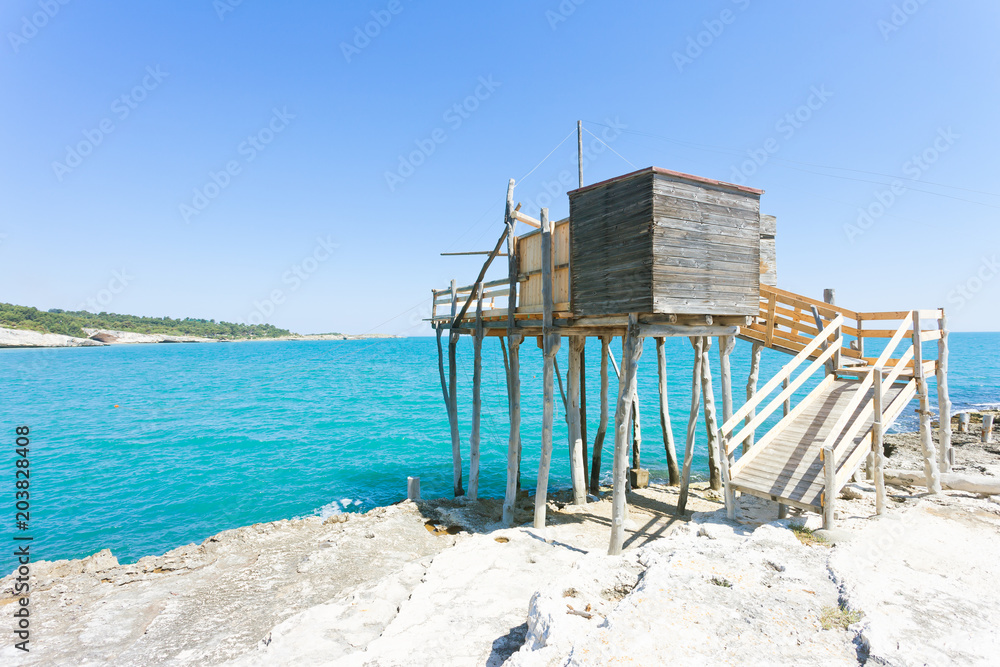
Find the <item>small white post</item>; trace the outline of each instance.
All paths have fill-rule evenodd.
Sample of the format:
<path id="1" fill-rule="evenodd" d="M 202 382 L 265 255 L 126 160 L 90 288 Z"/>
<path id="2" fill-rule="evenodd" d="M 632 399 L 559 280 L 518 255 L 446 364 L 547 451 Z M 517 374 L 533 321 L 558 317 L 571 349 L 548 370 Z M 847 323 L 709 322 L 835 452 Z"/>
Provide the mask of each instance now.
<path id="1" fill-rule="evenodd" d="M 420 477 L 409 476 L 407 479 L 407 500 L 416 501 L 420 500 Z"/>
<path id="2" fill-rule="evenodd" d="M 970 413 L 966 412 L 958 413 L 958 432 L 961 434 L 967 434 L 969 431 L 969 423 Z"/>
<path id="3" fill-rule="evenodd" d="M 984 414 L 982 417 L 982 431 L 981 438 L 983 443 L 990 443 L 993 441 L 992 430 L 994 419 L 994 415 L 990 414 Z"/>

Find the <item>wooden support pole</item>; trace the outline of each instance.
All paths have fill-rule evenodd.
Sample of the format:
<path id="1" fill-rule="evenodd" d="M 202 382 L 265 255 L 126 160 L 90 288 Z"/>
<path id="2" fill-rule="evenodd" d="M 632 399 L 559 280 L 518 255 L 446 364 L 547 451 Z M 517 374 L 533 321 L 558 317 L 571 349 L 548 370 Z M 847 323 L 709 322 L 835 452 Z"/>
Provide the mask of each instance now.
<path id="1" fill-rule="evenodd" d="M 626 514 L 626 499 L 625 486 L 627 479 L 628 453 L 627 446 L 627 432 L 633 399 L 633 392 L 635 387 L 637 363 L 642 352 L 642 339 L 639 333 L 638 315 L 630 312 L 625 340 L 625 353 L 622 360 L 621 379 L 615 417 L 615 441 L 614 448 L 612 516 L 609 555 L 619 555 L 623 549 Z"/>
<path id="2" fill-rule="evenodd" d="M 638 392 L 636 387 L 635 394 L 635 399 L 633 403 L 632 432 L 632 469 L 641 469 L 641 446 L 642 442 L 641 429 L 641 422 L 638 397 Z"/>
<path id="3" fill-rule="evenodd" d="M 568 389 L 568 420 L 569 448 L 573 497 L 573 505 L 582 505 L 586 503 L 586 491 L 587 483 L 584 467 L 580 406 L 581 368 L 581 358 L 584 338 L 580 336 L 572 336 L 570 340 L 569 350 Z"/>
<path id="4" fill-rule="evenodd" d="M 589 478 L 589 467 L 587 421 L 586 384 L 586 337 L 583 335 L 580 353 L 580 407 L 581 447 L 583 466 L 583 476 L 586 488 Z"/>
<path id="5" fill-rule="evenodd" d="M 583 177 L 583 164 L 582 166 L 583 154 L 582 129 L 582 121 L 578 120 L 577 124 L 578 146 L 578 177 L 579 187 L 582 188 L 584 184 Z"/>
<path id="6" fill-rule="evenodd" d="M 722 398 L 723 423 L 727 422 L 732 416 L 733 412 L 732 390 L 730 356 L 735 346 L 735 336 L 722 336 L 719 342 L 720 366 L 720 375 Z"/>
<path id="7" fill-rule="evenodd" d="M 520 474 L 520 387 L 519 364 L 519 349 L 522 338 L 519 334 L 508 339 L 510 371 L 508 375 L 510 427 L 509 434 L 508 451 L 507 480 L 505 498 L 502 518 L 505 526 L 514 526 L 514 511 Z"/>
<path id="8" fill-rule="evenodd" d="M 756 393 L 761 357 L 763 345 L 755 341 L 752 345 L 750 370 L 746 390 L 747 402 L 753 399 Z M 753 446 L 755 433 L 751 432 L 744 441 L 742 446 L 742 450 L 744 454 Z M 750 410 L 745 419 L 744 425 L 748 425 L 756 416 L 756 408 Z"/>
<path id="9" fill-rule="evenodd" d="M 600 490 L 601 456 L 608 423 L 608 414 L 609 410 L 608 399 L 609 388 L 608 367 L 609 348 L 611 336 L 601 336 L 602 353 L 601 360 L 600 420 L 597 433 L 594 440 L 592 465 L 590 471 L 590 492 L 594 495 L 598 495 Z"/>
<path id="10" fill-rule="evenodd" d="M 722 474 L 722 466 L 719 455 L 719 442 L 718 427 L 711 373 L 709 352 L 712 342 L 711 337 L 703 337 L 701 373 L 702 379 L 702 390 L 704 402 L 704 416 L 707 434 L 707 442 L 709 465 L 710 488 L 717 491 L 723 489 Z"/>
<path id="11" fill-rule="evenodd" d="M 948 383 L 948 368 L 949 356 L 947 320 L 943 307 L 938 322 L 940 333 L 938 344 L 938 357 L 936 373 L 939 412 L 938 429 L 938 456 L 940 471 L 949 473 L 954 462 L 954 452 L 952 448 L 951 405 Z"/>
<path id="12" fill-rule="evenodd" d="M 453 489 L 455 497 L 464 495 L 462 475 L 462 463 L 460 447 L 460 438 L 458 420 L 457 397 L 457 346 L 460 335 L 456 329 L 451 329 L 449 333 L 449 396 L 450 402 L 449 413 L 453 460 Z M 453 322 L 457 312 L 457 297 L 455 281 L 451 280 L 451 316 Z"/>
<path id="13" fill-rule="evenodd" d="M 552 432 L 554 409 L 554 366 L 553 359 L 558 346 L 552 344 L 551 335 L 546 337 L 546 348 L 543 352 L 543 415 L 540 459 L 536 490 L 534 514 L 534 528 L 544 528 L 546 519 L 547 487 L 552 454 Z"/>
<path id="14" fill-rule="evenodd" d="M 963 412 L 958 414 L 958 432 L 962 434 L 967 434 L 969 431 L 969 426 L 970 414 L 967 412 Z"/>
<path id="15" fill-rule="evenodd" d="M 994 415 L 990 414 L 982 414 L 982 424 L 981 439 L 982 443 L 987 444 L 992 443 L 993 439 L 992 431 L 994 419 Z"/>
<path id="16" fill-rule="evenodd" d="M 790 395 L 785 400 L 783 404 L 783 417 L 787 417 L 790 413 L 791 409 L 791 399 Z M 788 389 L 790 382 L 788 378 L 785 378 L 782 383 L 783 389 Z"/>
<path id="17" fill-rule="evenodd" d="M 413 501 L 420 501 L 420 477 L 409 476 L 407 479 L 407 499 Z"/>
<path id="18" fill-rule="evenodd" d="M 695 350 L 695 355 L 692 379 L 691 406 L 688 422 L 684 460 L 681 478 L 681 487 L 677 507 L 677 516 L 683 516 L 689 492 L 691 465 L 692 465 L 697 424 L 701 398 L 701 368 L 703 341 L 702 337 L 690 337 L 691 343 Z"/>
<path id="19" fill-rule="evenodd" d="M 515 221 L 512 215 L 514 208 L 513 198 L 514 180 L 510 179 L 508 186 L 505 219 L 507 227 L 509 292 L 508 297 L 508 320 L 507 335 L 509 347 L 508 395 L 509 403 L 509 417 L 510 425 L 508 445 L 507 475 L 504 505 L 502 511 L 502 520 L 505 526 L 514 526 L 514 513 L 520 477 L 520 397 L 519 348 L 522 338 L 516 331 L 515 315 L 517 302 L 516 293 L 518 278 L 517 240 L 514 230 Z"/>
<path id="20" fill-rule="evenodd" d="M 536 490 L 534 514 L 534 527 L 540 529 L 545 527 L 548 480 L 552 454 L 552 434 L 554 410 L 554 388 L 555 358 L 559 345 L 559 335 L 552 332 L 552 276 L 553 272 L 552 241 L 552 228 L 548 216 L 548 208 L 542 208 L 540 221 L 541 225 L 541 245 L 543 320 L 543 417 L 541 450 Z"/>
<path id="21" fill-rule="evenodd" d="M 476 323 L 474 334 L 473 408 L 470 441 L 470 469 L 469 486 L 467 496 L 473 500 L 478 499 L 480 456 L 481 391 L 482 359 L 483 323 L 482 292 L 483 293 L 482 283 L 477 283 L 474 288 L 477 292 Z"/>
<path id="22" fill-rule="evenodd" d="M 940 471 L 931 432 L 931 416 L 929 404 L 927 381 L 924 373 L 921 334 L 920 315 L 918 310 L 913 310 L 912 315 L 912 332 L 914 373 L 918 388 L 920 425 L 919 433 L 922 451 L 924 458 L 924 468 L 927 490 L 933 494 L 941 493 Z"/>
<path id="23" fill-rule="evenodd" d="M 821 458 L 824 468 L 824 489 L 822 497 L 823 517 L 823 529 L 830 529 L 833 527 L 835 518 L 835 507 L 836 485 L 835 481 L 836 469 L 836 464 L 832 447 L 824 447 L 821 451 Z"/>
<path id="24" fill-rule="evenodd" d="M 669 482 L 670 486 L 677 486 L 680 481 L 680 474 L 671 422 L 669 413 L 665 345 L 665 340 L 662 336 L 655 339 L 656 344 L 658 375 L 658 387 L 660 406 L 660 421 L 668 468 Z"/>
<path id="25" fill-rule="evenodd" d="M 885 510 L 885 502 L 886 498 L 884 476 L 884 462 L 883 423 L 882 419 L 883 411 L 883 397 L 885 373 L 883 368 L 874 368 L 873 373 L 873 404 L 874 420 L 872 428 L 872 475 L 876 492 L 876 515 L 882 515 Z"/>

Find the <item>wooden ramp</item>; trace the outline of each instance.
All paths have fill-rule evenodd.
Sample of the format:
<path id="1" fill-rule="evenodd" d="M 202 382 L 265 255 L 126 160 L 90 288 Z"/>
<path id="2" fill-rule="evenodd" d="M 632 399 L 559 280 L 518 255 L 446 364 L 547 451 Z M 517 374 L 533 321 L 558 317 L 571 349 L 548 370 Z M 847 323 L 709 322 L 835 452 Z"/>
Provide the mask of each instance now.
<path id="1" fill-rule="evenodd" d="M 857 405 L 848 420 L 849 424 L 861 420 L 859 432 L 837 452 L 837 478 L 849 478 L 864 460 L 871 449 L 872 425 L 875 417 L 871 408 L 873 389 L 865 387 L 865 395 L 858 401 L 853 400 L 862 386 L 861 381 L 852 379 L 835 379 L 822 385 L 800 405 L 801 409 L 785 417 L 775 428 L 777 434 L 768 442 L 742 459 L 738 470 L 734 467 L 731 483 L 733 489 L 801 508 L 821 511 L 825 482 L 821 448 L 836 427 L 844 412 L 853 403 Z M 914 384 L 894 384 L 883 392 L 886 404 L 898 408 L 883 415 L 883 428 L 889 425 L 915 393 Z M 859 448 L 864 450 L 862 456 L 857 456 Z"/>

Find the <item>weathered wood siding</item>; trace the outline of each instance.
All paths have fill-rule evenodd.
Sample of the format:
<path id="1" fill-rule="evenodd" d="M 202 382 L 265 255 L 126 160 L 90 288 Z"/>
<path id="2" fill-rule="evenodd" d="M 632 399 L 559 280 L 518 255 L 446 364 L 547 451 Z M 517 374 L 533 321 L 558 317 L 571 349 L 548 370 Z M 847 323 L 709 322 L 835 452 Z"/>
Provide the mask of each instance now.
<path id="1" fill-rule="evenodd" d="M 570 239 L 572 308 L 576 316 L 623 314 L 631 312 L 649 313 L 653 310 L 652 267 L 653 260 L 652 229 L 653 217 L 652 172 L 640 172 L 634 176 L 611 181 L 598 187 L 570 193 Z"/>
<path id="2" fill-rule="evenodd" d="M 534 230 L 518 237 L 518 256 L 520 261 L 518 313 L 538 313 L 542 312 L 542 268 L 541 235 L 540 230 Z M 552 247 L 554 268 L 553 273 L 553 308 L 557 311 L 569 311 L 569 294 L 570 230 L 569 219 L 553 222 Z"/>
<path id="3" fill-rule="evenodd" d="M 570 193 L 570 240 L 572 309 L 576 316 L 625 314 L 630 312 L 670 314 L 752 315 L 758 313 L 761 266 L 761 228 L 758 191 L 655 169 L 647 169 Z"/>
<path id="4" fill-rule="evenodd" d="M 760 276 L 761 285 L 777 286 L 776 247 L 776 216 L 761 215 Z"/>
<path id="5" fill-rule="evenodd" d="M 759 196 L 735 188 L 694 183 L 656 172 L 653 183 L 654 218 L 653 237 L 653 313 L 752 315 L 758 313 L 760 274 L 760 229 Z"/>

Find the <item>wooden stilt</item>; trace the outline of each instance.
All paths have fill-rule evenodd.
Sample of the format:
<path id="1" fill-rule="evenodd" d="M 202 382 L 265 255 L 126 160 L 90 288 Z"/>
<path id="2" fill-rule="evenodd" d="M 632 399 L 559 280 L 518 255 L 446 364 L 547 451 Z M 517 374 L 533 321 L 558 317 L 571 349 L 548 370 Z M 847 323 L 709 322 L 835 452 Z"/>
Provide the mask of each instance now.
<path id="1" fill-rule="evenodd" d="M 833 527 L 835 518 L 835 478 L 836 464 L 832 447 L 824 447 L 821 451 L 821 458 L 824 468 L 824 478 L 825 482 L 822 496 L 823 518 L 823 529 L 829 529 Z"/>
<path id="2" fill-rule="evenodd" d="M 873 373 L 873 408 L 874 418 L 872 430 L 872 475 L 876 492 L 876 515 L 884 514 L 886 496 L 884 478 L 884 454 L 882 417 L 883 413 L 883 397 L 885 373 L 883 368 L 874 368 Z"/>
<path id="3" fill-rule="evenodd" d="M 711 374 L 709 353 L 712 338 L 703 336 L 701 373 L 702 377 L 702 390 L 704 402 L 704 416 L 707 434 L 707 440 L 710 480 L 710 487 L 717 491 L 723 488 L 721 467 L 718 428 Z"/>
<path id="4" fill-rule="evenodd" d="M 601 358 L 600 420 L 593 448 L 593 458 L 590 473 L 590 493 L 597 496 L 600 491 L 601 460 L 602 450 L 608 423 L 608 414 L 609 410 L 608 399 L 609 388 L 608 367 L 609 348 L 611 336 L 601 336 L 602 353 Z"/>
<path id="5" fill-rule="evenodd" d="M 642 441 L 641 432 L 641 422 L 637 392 L 636 389 L 636 399 L 633 403 L 632 434 L 632 465 L 633 469 L 641 469 L 641 445 Z"/>
<path id="6" fill-rule="evenodd" d="M 502 353 L 505 374 L 504 376 L 507 380 L 508 406 L 508 415 L 510 419 L 510 403 L 511 397 L 510 374 L 510 367 L 507 348 L 504 337 L 498 337 Z M 517 449 L 517 473 L 516 490 L 521 491 L 520 467 L 521 455 L 521 443 L 519 438 Z"/>
<path id="7" fill-rule="evenodd" d="M 695 351 L 694 365 L 692 379 L 691 406 L 688 422 L 684 462 L 681 477 L 681 488 L 677 508 L 677 516 L 683 516 L 686 508 L 686 504 L 689 493 L 690 477 L 701 396 L 701 368 L 703 345 L 703 339 L 699 337 L 691 337 L 690 339 Z"/>
<path id="8" fill-rule="evenodd" d="M 586 490 L 587 482 L 584 469 L 580 406 L 581 384 L 581 357 L 583 344 L 583 337 L 575 336 L 570 338 L 568 380 L 568 429 L 570 445 L 569 449 L 573 495 L 573 504 L 582 505 L 586 503 Z"/>
<path id="9" fill-rule="evenodd" d="M 513 195 L 515 180 L 511 179 L 508 184 L 505 223 L 507 227 L 509 291 L 508 302 L 507 335 L 509 347 L 508 393 L 510 425 L 508 445 L 507 477 L 504 503 L 502 511 L 502 520 L 505 526 L 513 526 L 516 501 L 520 475 L 520 399 L 519 348 L 522 338 L 516 331 L 516 319 L 518 273 L 517 240 L 515 233 L 515 221 L 512 215 L 514 210 Z"/>
<path id="10" fill-rule="evenodd" d="M 981 442 L 985 444 L 990 444 L 993 440 L 993 436 L 992 432 L 994 420 L 994 415 L 990 414 L 982 414 L 981 438 Z"/>
<path id="11" fill-rule="evenodd" d="M 456 497 L 464 495 L 462 475 L 462 463 L 460 447 L 460 438 L 458 421 L 457 398 L 457 346 L 460 334 L 454 328 L 449 331 L 449 398 L 450 402 L 449 413 L 453 460 L 453 490 Z M 451 317 L 453 322 L 457 312 L 457 296 L 455 280 L 451 280 Z"/>
<path id="12" fill-rule="evenodd" d="M 761 358 L 762 344 L 755 342 L 752 345 L 751 358 L 751 365 L 746 390 L 747 402 L 754 398 L 756 392 Z M 742 450 L 744 454 L 753 446 L 755 433 L 751 432 L 744 441 L 742 445 Z M 745 419 L 744 425 L 748 425 L 756 416 L 756 408 L 750 410 Z"/>
<path id="13" fill-rule="evenodd" d="M 929 405 L 928 388 L 923 366 L 920 317 L 919 311 L 912 311 L 912 330 L 914 373 L 917 383 L 919 402 L 920 427 L 919 432 L 921 445 L 924 458 L 924 468 L 927 490 L 933 494 L 940 494 L 942 490 L 937 457 L 931 433 L 931 417 Z"/>
<path id="14" fill-rule="evenodd" d="M 791 410 L 791 401 L 790 397 L 784 401 L 783 406 L 783 417 L 787 417 Z M 782 383 L 783 390 L 788 389 L 790 382 L 789 378 L 785 378 Z"/>
<path id="15" fill-rule="evenodd" d="M 509 526 L 514 526 L 514 510 L 516 502 L 520 473 L 519 469 L 520 419 L 520 388 L 519 365 L 519 349 L 522 337 L 516 334 L 508 340 L 510 368 L 508 375 L 510 425 L 508 447 L 507 483 L 502 518 L 504 525 Z"/>
<path id="16" fill-rule="evenodd" d="M 674 487 L 680 483 L 680 474 L 671 422 L 669 414 L 666 361 L 665 354 L 665 342 L 662 336 L 655 339 L 656 344 L 658 376 L 658 388 L 660 404 L 660 421 L 668 468 L 669 484 Z"/>
<path id="17" fill-rule="evenodd" d="M 470 441 L 470 471 L 468 497 L 473 500 L 478 498 L 480 455 L 481 388 L 482 344 L 484 334 L 482 317 L 483 313 L 482 304 L 482 284 L 478 283 L 474 288 L 477 292 L 476 322 L 474 336 L 473 408 Z"/>
<path id="18" fill-rule="evenodd" d="M 954 462 L 954 453 L 952 448 L 951 405 L 948 383 L 948 359 L 949 355 L 947 320 L 943 308 L 941 308 L 941 317 L 938 322 L 940 333 L 938 344 L 938 360 L 936 373 L 939 411 L 938 442 L 938 455 L 939 467 L 942 472 L 949 472 Z"/>
<path id="19" fill-rule="evenodd" d="M 442 342 L 442 336 L 443 330 L 439 323 L 435 327 L 437 344 L 439 373 L 441 387 L 446 408 L 449 418 L 449 425 L 451 420 L 451 403 L 448 391 L 448 387 L 444 367 L 444 356 Z"/>
<path id="20" fill-rule="evenodd" d="M 613 492 L 611 534 L 609 549 L 609 555 L 619 555 L 623 549 L 626 514 L 626 499 L 625 486 L 627 479 L 628 451 L 626 447 L 627 441 L 627 429 L 629 422 L 635 385 L 637 363 L 642 351 L 642 339 L 639 334 L 638 315 L 630 312 L 625 340 L 625 353 L 622 360 L 621 379 L 615 419 L 615 437 L 613 475 Z"/>
<path id="21" fill-rule="evenodd" d="M 583 477 L 586 486 L 589 479 L 589 467 L 587 421 L 586 382 L 586 337 L 582 337 L 582 346 L 580 354 L 580 409 L 581 441 L 581 448 L 583 464 Z"/>
<path id="22" fill-rule="evenodd" d="M 550 334 L 546 339 L 546 349 L 543 353 L 543 415 L 540 458 L 536 490 L 534 514 L 534 528 L 544 528 L 546 519 L 547 488 L 552 452 L 552 431 L 554 411 L 554 366 L 553 359 L 558 346 L 551 340 L 554 336 Z"/>
<path id="23" fill-rule="evenodd" d="M 536 490 L 534 514 L 534 528 L 544 528 L 546 519 L 547 487 L 552 454 L 552 431 L 554 411 L 554 390 L 555 358 L 559 345 L 559 335 L 552 332 L 552 273 L 553 273 L 551 228 L 547 208 L 542 208 L 541 213 L 542 295 L 543 299 L 543 417 L 541 450 Z"/>
<path id="24" fill-rule="evenodd" d="M 723 423 L 727 422 L 732 416 L 733 412 L 732 390 L 730 356 L 735 346 L 735 336 L 722 336 L 719 342 L 720 366 L 720 378 L 721 384 Z"/>

